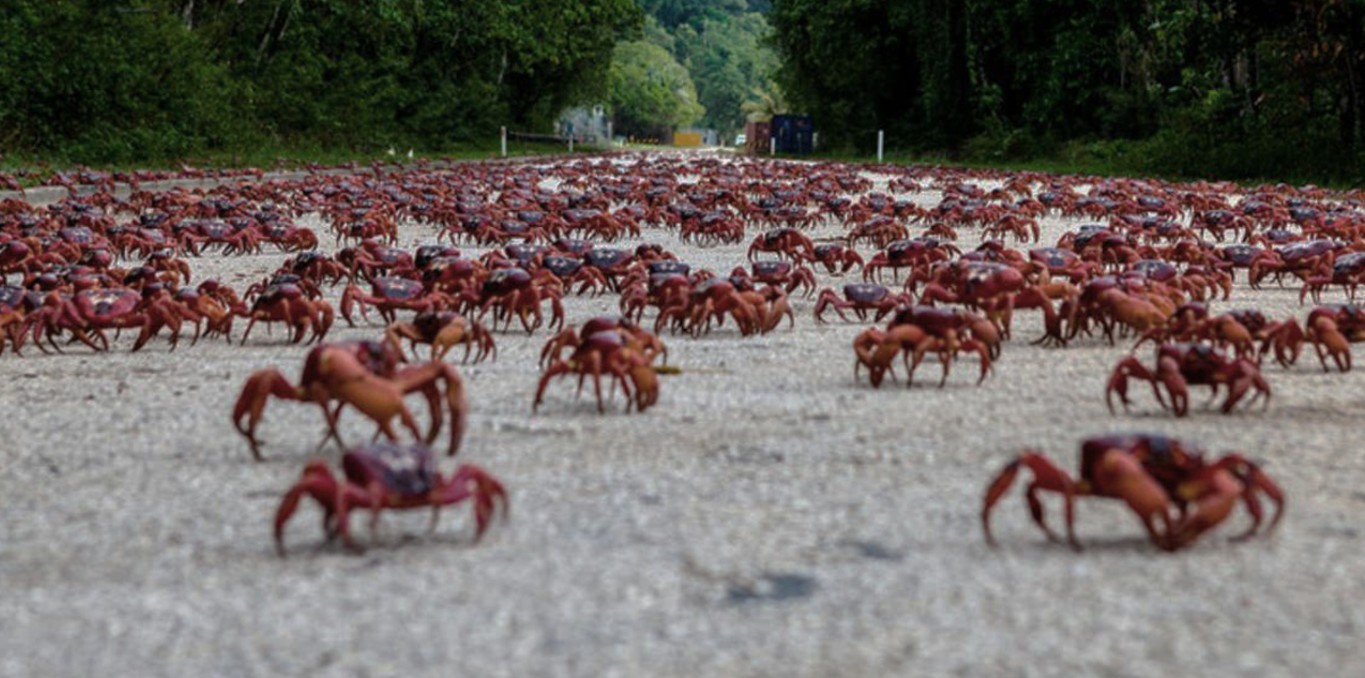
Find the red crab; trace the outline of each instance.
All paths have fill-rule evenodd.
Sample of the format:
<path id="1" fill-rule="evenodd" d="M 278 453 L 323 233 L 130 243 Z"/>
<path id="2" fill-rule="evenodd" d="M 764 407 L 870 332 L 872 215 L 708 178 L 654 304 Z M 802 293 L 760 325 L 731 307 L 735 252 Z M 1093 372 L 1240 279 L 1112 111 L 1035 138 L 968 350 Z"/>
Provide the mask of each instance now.
<path id="1" fill-rule="evenodd" d="M 1112 373 L 1105 391 L 1106 402 L 1112 414 L 1113 408 L 1111 394 L 1117 393 L 1126 410 L 1130 403 L 1127 394 L 1127 382 L 1130 377 L 1149 382 L 1161 407 L 1173 410 L 1178 418 L 1188 413 L 1188 385 L 1210 385 L 1215 398 L 1220 385 L 1225 385 L 1229 391 L 1221 410 L 1228 414 L 1248 393 L 1255 389 L 1249 404 L 1262 396 L 1267 407 L 1271 396 L 1270 388 L 1254 361 L 1244 358 L 1230 358 L 1221 350 L 1205 344 L 1169 343 L 1158 346 L 1156 367 L 1150 369 L 1144 366 L 1132 355 L 1120 361 Z M 1164 385 L 1170 398 L 1169 406 L 1159 388 Z"/>
<path id="2" fill-rule="evenodd" d="M 347 451 L 342 458 L 343 480 L 338 481 L 324 460 L 318 459 L 308 462 L 299 479 L 284 495 L 274 519 L 274 534 L 278 555 L 285 556 L 284 529 L 305 496 L 311 496 L 322 507 L 324 529 L 329 539 L 339 534 L 346 547 L 359 550 L 349 531 L 349 514 L 352 509 L 367 508 L 371 511 L 371 531 L 373 536 L 380 510 L 432 507 L 432 530 L 435 526 L 441 508 L 468 500 L 473 502 L 476 541 L 482 537 L 500 508 L 505 516 L 508 504 L 507 492 L 499 481 L 477 465 L 462 464 L 448 477 L 439 473 L 431 449 L 421 445 L 402 446 L 387 442 L 380 442 Z"/>
<path id="3" fill-rule="evenodd" d="M 910 238 L 908 228 L 898 220 L 890 216 L 878 214 L 873 216 L 851 229 L 845 238 L 847 246 L 852 247 L 862 240 L 866 240 L 871 246 L 883 248 L 895 240 Z"/>
<path id="4" fill-rule="evenodd" d="M 1343 286 L 1348 302 L 1354 302 L 1357 288 L 1365 281 L 1365 252 L 1351 252 L 1335 258 L 1329 267 L 1320 265 L 1319 269 L 1306 277 L 1299 296 L 1301 305 L 1310 294 L 1315 304 L 1319 302 L 1322 290 L 1328 286 L 1337 285 Z"/>
<path id="5" fill-rule="evenodd" d="M 243 314 L 250 319 L 239 343 L 244 344 L 256 322 L 283 322 L 293 329 L 291 343 L 298 343 L 304 340 L 305 335 L 311 330 L 308 342 L 321 341 L 331 328 L 335 315 L 332 306 L 323 299 L 310 299 L 303 287 L 294 284 L 283 283 L 268 285 L 254 301 L 249 311 Z"/>
<path id="6" fill-rule="evenodd" d="M 353 327 L 352 307 L 358 305 L 363 317 L 368 320 L 367 306 L 374 306 L 386 323 L 396 322 L 396 311 L 405 309 L 420 312 L 448 308 L 455 305 L 455 297 L 439 291 L 428 291 L 421 282 L 405 278 L 391 277 L 377 277 L 370 279 L 372 294 L 366 294 L 353 284 L 347 286 L 343 292 L 340 303 L 342 317 Z"/>
<path id="7" fill-rule="evenodd" d="M 923 306 L 907 306 L 899 309 L 886 329 L 870 328 L 855 337 L 853 344 L 855 354 L 854 375 L 856 380 L 860 367 L 868 367 L 871 385 L 876 389 L 887 374 L 894 376 L 894 358 L 901 353 L 907 372 L 907 387 L 913 386 L 913 374 L 928 353 L 933 352 L 938 356 L 943 370 L 939 386 L 943 388 L 949 375 L 952 362 L 961 351 L 976 352 L 981 362 L 979 385 L 992 369 L 992 355 L 998 355 L 999 335 L 988 321 L 967 311 Z"/>
<path id="8" fill-rule="evenodd" d="M 854 249 L 843 245 L 826 243 L 814 246 L 814 260 L 819 263 L 831 274 L 845 274 L 855 267 L 861 268 L 865 263 L 863 259 Z"/>
<path id="9" fill-rule="evenodd" d="M 750 261 L 754 261 L 756 253 L 763 252 L 772 253 L 789 258 L 797 262 L 815 260 L 814 244 L 808 236 L 791 227 L 782 227 L 767 231 L 755 238 L 751 243 L 748 249 L 747 256 Z"/>
<path id="10" fill-rule="evenodd" d="M 384 340 L 320 344 L 307 354 L 298 386 L 290 384 L 278 369 L 270 368 L 256 371 L 249 376 L 233 408 L 232 419 L 234 426 L 248 441 L 254 458 L 261 461 L 260 444 L 255 434 L 269 397 L 317 404 L 324 411 L 329 433 L 323 440 L 334 439 L 344 447 L 336 427 L 342 409 L 349 403 L 379 426 L 379 433 L 391 440 L 398 440 L 392 421 L 396 418 L 418 439 L 430 444 L 443 424 L 440 404 L 443 399 L 452 421 L 449 454 L 457 453 L 464 432 L 467 404 L 463 382 L 453 366 L 441 361 L 433 361 L 413 366 L 399 367 L 403 357 L 397 346 Z M 421 392 L 430 408 L 431 426 L 425 437 L 418 431 L 416 419 L 404 402 L 404 395 Z"/>
<path id="11" fill-rule="evenodd" d="M 57 348 L 53 335 L 67 330 L 78 340 L 95 350 L 108 350 L 109 344 L 105 329 L 141 329 L 132 349 L 137 352 L 164 327 L 170 330 L 172 351 L 178 342 L 182 321 L 178 307 L 164 293 L 148 296 L 129 289 L 86 289 L 69 296 L 54 291 L 46 297 L 41 308 L 31 313 L 32 339 L 45 352 L 41 339 L 45 336 L 52 347 Z M 90 334 L 100 341 L 98 345 L 91 339 Z"/>
<path id="12" fill-rule="evenodd" d="M 1312 310 L 1305 322 L 1304 336 L 1313 345 L 1325 372 L 1328 370 L 1327 358 L 1331 357 L 1340 371 L 1345 372 L 1352 368 L 1352 359 L 1349 344 L 1365 341 L 1365 308 L 1352 304 L 1333 304 L 1316 307 Z"/>
<path id="13" fill-rule="evenodd" d="M 622 318 L 601 317 L 584 324 L 581 333 L 570 327 L 549 341 L 542 351 L 542 362 L 545 368 L 538 385 L 533 404 L 533 413 L 542 402 L 546 388 L 553 378 L 569 374 L 578 374 L 580 392 L 585 379 L 592 377 L 599 414 L 605 412 L 601 381 L 604 374 L 615 381 L 627 397 L 627 412 L 633 404 L 638 413 L 657 402 L 659 391 L 657 374 L 652 364 L 656 356 L 667 354 L 663 344 L 655 335 Z M 563 350 L 574 349 L 567 359 L 561 357 Z"/>
<path id="14" fill-rule="evenodd" d="M 483 282 L 477 294 L 466 293 L 461 300 L 470 308 L 478 308 L 481 317 L 494 309 L 494 329 L 500 320 L 505 328 L 509 326 L 513 317 L 518 317 L 527 333 L 531 334 L 544 323 L 544 316 L 541 309 L 542 301 L 549 300 L 551 308 L 551 318 L 549 328 L 563 327 L 564 315 L 562 300 L 562 286 L 552 273 L 543 270 L 533 274 L 521 268 L 514 267 L 494 270 Z"/>
<path id="15" fill-rule="evenodd" d="M 996 546 L 990 527 L 990 511 L 1009 489 L 1022 466 L 1034 475 L 1025 495 L 1034 522 L 1053 542 L 1061 539 L 1046 523 L 1040 492 L 1063 494 L 1067 541 L 1074 549 L 1081 549 L 1075 534 L 1074 507 L 1075 497 L 1092 496 L 1122 500 L 1140 517 L 1152 543 L 1163 550 L 1173 551 L 1191 545 L 1199 536 L 1222 523 L 1240 500 L 1252 518 L 1252 525 L 1233 540 L 1247 539 L 1257 533 L 1264 519 L 1259 495 L 1265 494 L 1276 507 L 1266 532 L 1273 530 L 1283 515 L 1285 500 L 1282 490 L 1255 464 L 1236 451 L 1209 461 L 1194 444 L 1160 435 L 1132 434 L 1097 437 L 1082 441 L 1079 481 L 1034 449 L 1025 450 L 1006 465 L 987 487 L 980 518 L 988 545 Z"/>
<path id="16" fill-rule="evenodd" d="M 1330 270 L 1337 252 L 1347 245 L 1343 242 L 1325 239 L 1317 239 L 1309 241 L 1294 242 L 1261 252 L 1251 264 L 1248 272 L 1251 289 L 1257 289 L 1265 278 L 1273 275 L 1278 284 L 1281 280 L 1284 273 L 1291 273 L 1305 280 L 1316 271 L 1325 266 Z"/>
<path id="17" fill-rule="evenodd" d="M 929 237 L 917 237 L 890 242 L 884 250 L 875 253 L 863 268 L 863 280 L 870 280 L 875 276 L 879 276 L 882 268 L 891 268 L 896 280 L 900 268 L 922 267 L 926 268 L 935 263 L 948 260 L 953 256 L 961 255 L 961 250 L 952 243 Z"/>
<path id="18" fill-rule="evenodd" d="M 414 353 L 418 343 L 431 345 L 430 359 L 441 360 L 450 349 L 459 344 L 465 345 L 464 361 L 468 362 L 473 348 L 478 347 L 473 359 L 477 363 L 489 356 L 496 357 L 496 346 L 492 335 L 482 323 L 469 320 L 452 310 L 429 310 L 418 313 L 411 322 L 396 322 L 389 325 L 385 332 L 386 339 L 396 344 L 407 338 Z"/>
<path id="19" fill-rule="evenodd" d="M 768 260 L 752 262 L 749 271 L 737 266 L 731 273 L 732 278 L 738 277 L 748 279 L 751 284 L 768 284 L 782 289 L 785 293 L 790 294 L 798 289 L 804 289 L 803 297 L 808 298 L 814 294 L 816 281 L 813 271 L 808 267 L 783 260 Z"/>
<path id="20" fill-rule="evenodd" d="M 859 320 L 866 321 L 867 311 L 875 311 L 874 321 L 879 322 L 899 306 L 913 303 L 911 296 L 905 293 L 893 294 L 883 285 L 872 283 L 850 283 L 844 285 L 842 299 L 833 289 L 825 288 L 820 291 L 814 310 L 814 315 L 817 322 L 823 322 L 824 309 L 831 308 L 845 321 L 849 321 L 843 310 L 852 310 Z"/>

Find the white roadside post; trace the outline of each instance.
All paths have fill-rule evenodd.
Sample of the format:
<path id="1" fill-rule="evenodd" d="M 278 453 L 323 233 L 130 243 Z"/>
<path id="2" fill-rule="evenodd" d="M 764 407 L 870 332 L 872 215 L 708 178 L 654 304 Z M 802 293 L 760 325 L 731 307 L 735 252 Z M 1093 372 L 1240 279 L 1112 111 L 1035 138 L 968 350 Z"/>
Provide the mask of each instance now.
<path id="1" fill-rule="evenodd" d="M 770 156 L 775 156 L 776 148 L 776 141 L 775 137 L 770 137 Z"/>
<path id="2" fill-rule="evenodd" d="M 503 125 L 500 129 L 500 141 L 501 157 L 507 157 L 508 152 L 507 149 L 507 128 Z"/>
<path id="3" fill-rule="evenodd" d="M 879 129 L 877 139 L 877 161 L 879 164 L 883 162 L 884 140 L 884 131 Z"/>

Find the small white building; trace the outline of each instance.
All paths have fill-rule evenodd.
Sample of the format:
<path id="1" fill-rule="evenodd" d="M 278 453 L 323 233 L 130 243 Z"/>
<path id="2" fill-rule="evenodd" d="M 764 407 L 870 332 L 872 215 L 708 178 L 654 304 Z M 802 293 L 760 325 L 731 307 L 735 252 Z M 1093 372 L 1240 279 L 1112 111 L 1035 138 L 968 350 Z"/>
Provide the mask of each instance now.
<path id="1" fill-rule="evenodd" d="M 592 144 L 608 144 L 612 139 L 612 124 L 601 104 L 590 107 L 579 107 L 567 109 L 560 114 L 555 126 L 556 134 L 562 137 L 573 137 L 576 142 Z"/>

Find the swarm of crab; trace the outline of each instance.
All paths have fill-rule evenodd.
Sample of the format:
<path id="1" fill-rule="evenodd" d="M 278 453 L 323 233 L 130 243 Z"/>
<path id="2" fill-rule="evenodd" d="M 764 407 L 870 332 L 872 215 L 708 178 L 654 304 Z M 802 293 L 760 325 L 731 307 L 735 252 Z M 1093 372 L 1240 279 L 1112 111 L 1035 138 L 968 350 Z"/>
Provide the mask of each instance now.
<path id="1" fill-rule="evenodd" d="M 479 394 L 446 358 L 472 363 L 497 359 L 499 341 L 543 341 L 540 364 L 524 368 L 533 411 L 550 402 L 555 417 L 565 413 L 555 385 L 565 378 L 592 387 L 596 409 L 605 413 L 616 391 L 636 415 L 668 403 L 661 374 L 686 371 L 689 344 L 754 340 L 808 321 L 853 350 L 854 378 L 876 389 L 902 375 L 908 387 L 924 362 L 939 362 L 942 388 L 959 361 L 967 360 L 982 385 L 1018 339 L 1062 350 L 1078 342 L 1129 347 L 1095 393 L 1128 408 L 1145 406 L 1132 384 L 1148 384 L 1154 404 L 1176 416 L 1203 416 L 1208 408 L 1189 407 L 1190 386 L 1209 388 L 1225 414 L 1272 400 L 1273 366 L 1288 370 L 1310 346 L 1324 371 L 1352 369 L 1351 344 L 1365 340 L 1365 312 L 1353 302 L 1365 274 L 1365 195 L 1313 188 L 1082 178 L 1035 173 L 919 166 L 878 168 L 875 175 L 850 165 L 645 156 L 543 163 L 386 166 L 268 180 L 252 169 L 214 188 L 152 190 L 147 185 L 177 174 L 108 174 L 86 169 L 51 177 L 71 195 L 40 207 L 16 196 L 0 202 L 0 352 L 110 351 L 126 329 L 131 349 L 190 350 L 200 340 L 310 344 L 296 383 L 272 367 L 249 376 L 231 416 L 255 457 L 261 458 L 259 428 L 270 398 L 317 403 L 330 441 L 347 450 L 344 482 L 314 461 L 280 507 L 279 531 L 306 494 L 323 505 L 328 533 L 352 544 L 345 523 L 349 507 L 404 508 L 473 501 L 479 535 L 507 493 L 477 466 L 442 477 L 428 450 L 449 419 L 449 452 L 460 448 L 469 399 Z M 1071 480 L 1029 451 L 1010 466 L 1032 470 L 1031 507 L 1038 491 L 1123 498 L 1142 517 L 1155 545 L 1169 550 L 1187 546 L 1238 500 L 1259 520 L 1258 493 L 1282 505 L 1282 492 L 1240 454 L 1206 462 L 1191 445 L 1158 443 L 1150 437 L 1107 441 L 1084 458 L 1081 480 Z M 264 250 L 289 254 L 281 266 L 240 289 L 218 280 L 191 278 L 196 258 L 256 255 Z M 1300 318 L 1224 306 L 1233 291 L 1290 286 L 1307 308 Z M 373 421 L 386 446 L 346 446 L 336 424 L 347 407 Z M 731 254 L 728 267 L 708 271 L 659 244 L 667 240 Z M 571 296 L 611 297 L 620 316 L 571 318 L 564 301 Z M 369 339 L 335 341 L 338 314 L 348 327 L 373 328 Z M 1069 220 L 1069 230 L 1054 242 L 1043 242 L 1042 219 Z M 1035 312 L 1043 333 L 1017 337 L 1015 317 Z M 419 229 L 425 243 L 410 249 L 399 244 L 399 226 Z M 1014 477 L 1008 469 L 989 490 L 988 510 Z M 675 345 L 675 364 L 665 367 L 662 336 Z M 178 176 L 202 178 L 212 173 L 187 168 Z"/>

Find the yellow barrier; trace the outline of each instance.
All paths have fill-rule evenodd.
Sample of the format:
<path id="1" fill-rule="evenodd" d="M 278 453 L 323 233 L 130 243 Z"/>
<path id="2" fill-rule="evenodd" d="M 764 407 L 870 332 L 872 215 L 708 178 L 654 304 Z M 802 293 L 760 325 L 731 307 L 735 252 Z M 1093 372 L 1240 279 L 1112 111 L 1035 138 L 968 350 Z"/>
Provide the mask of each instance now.
<path id="1" fill-rule="evenodd" d="M 673 136 L 673 145 L 677 147 L 698 147 L 702 145 L 702 134 L 699 132 L 684 132 L 678 131 Z"/>

